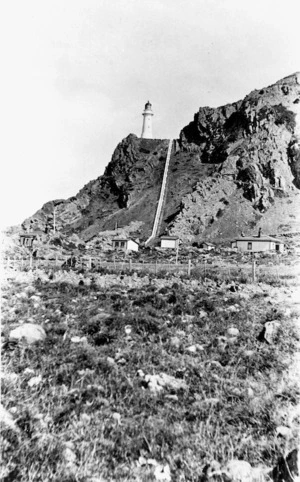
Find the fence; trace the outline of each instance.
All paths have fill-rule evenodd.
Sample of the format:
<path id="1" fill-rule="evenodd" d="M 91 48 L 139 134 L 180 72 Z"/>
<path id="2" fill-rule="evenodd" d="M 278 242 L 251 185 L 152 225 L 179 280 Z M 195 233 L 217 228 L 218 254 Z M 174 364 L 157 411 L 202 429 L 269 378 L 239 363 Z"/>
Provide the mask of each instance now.
<path id="1" fill-rule="evenodd" d="M 273 265 L 259 264 L 254 260 L 246 264 L 218 263 L 196 262 L 189 259 L 185 262 L 178 263 L 174 262 L 170 263 L 157 260 L 153 262 L 135 262 L 131 259 L 107 261 L 96 257 L 78 257 L 74 258 L 66 257 L 59 257 L 47 259 L 29 257 L 27 258 L 8 258 L 4 259 L 4 268 L 9 268 L 17 270 L 40 269 L 69 267 L 70 269 L 99 270 L 103 268 L 113 272 L 126 272 L 143 271 L 156 274 L 163 272 L 174 273 L 182 273 L 189 276 L 192 275 L 198 278 L 227 279 L 235 279 L 248 281 L 265 280 L 272 278 L 273 281 L 280 280 L 298 278 L 300 281 L 300 264 L 289 266 L 282 263 Z"/>

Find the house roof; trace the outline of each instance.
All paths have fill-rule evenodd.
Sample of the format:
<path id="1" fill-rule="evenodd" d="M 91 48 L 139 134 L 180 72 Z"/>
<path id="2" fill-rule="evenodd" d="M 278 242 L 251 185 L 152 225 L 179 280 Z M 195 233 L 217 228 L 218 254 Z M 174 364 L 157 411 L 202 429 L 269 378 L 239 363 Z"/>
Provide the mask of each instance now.
<path id="1" fill-rule="evenodd" d="M 20 238 L 21 237 L 33 238 L 37 236 L 37 234 L 33 233 L 24 233 L 20 234 Z"/>
<path id="2" fill-rule="evenodd" d="M 164 235 L 166 236 L 161 236 L 160 239 L 174 240 L 178 240 L 180 238 L 177 236 L 170 236 Z"/>
<path id="3" fill-rule="evenodd" d="M 264 236 L 248 236 L 236 238 L 235 241 L 255 241 L 262 242 L 260 241 L 266 242 L 270 242 L 270 241 L 279 243 L 284 244 L 284 242 L 283 241 L 267 235 L 262 235 Z"/>
<path id="4" fill-rule="evenodd" d="M 113 238 L 112 241 L 119 241 L 117 242 L 123 241 L 121 242 L 133 241 L 134 243 L 139 244 L 138 242 L 131 238 Z"/>

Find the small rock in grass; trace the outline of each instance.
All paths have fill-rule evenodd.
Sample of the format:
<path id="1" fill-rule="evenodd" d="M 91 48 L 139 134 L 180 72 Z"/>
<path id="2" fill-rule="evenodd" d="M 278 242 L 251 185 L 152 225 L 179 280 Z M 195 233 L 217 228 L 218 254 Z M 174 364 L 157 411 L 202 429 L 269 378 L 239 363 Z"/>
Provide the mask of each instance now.
<path id="1" fill-rule="evenodd" d="M 265 341 L 270 344 L 273 344 L 275 340 L 277 334 L 280 327 L 280 323 L 277 321 L 271 321 L 265 323 L 263 328 L 261 332 L 258 337 L 259 342 L 260 341 Z"/>
<path id="2" fill-rule="evenodd" d="M 74 343 L 85 343 L 87 342 L 87 338 L 85 337 L 83 337 L 75 336 L 71 338 L 71 342 Z"/>
<path id="3" fill-rule="evenodd" d="M 170 342 L 171 346 L 176 347 L 174 348 L 179 348 L 181 344 L 181 341 L 179 337 L 175 336 L 173 336 L 172 338 L 171 336 Z"/>
<path id="4" fill-rule="evenodd" d="M 9 411 L 4 408 L 2 404 L 0 404 L 0 423 L 7 427 L 8 428 L 14 431 L 19 432 L 19 428 L 17 427 L 13 418 Z"/>
<path id="5" fill-rule="evenodd" d="M 254 354 L 254 350 L 246 350 L 243 352 L 244 356 L 251 358 L 249 357 L 252 357 Z"/>
<path id="6" fill-rule="evenodd" d="M 39 325 L 34 324 L 30 323 L 25 323 L 10 332 L 9 339 L 18 341 L 21 340 L 25 340 L 28 344 L 32 344 L 36 342 L 43 341 L 46 339 L 46 334 L 43 328 Z"/>
<path id="7" fill-rule="evenodd" d="M 114 358 L 110 357 L 108 357 L 106 358 L 107 362 L 111 365 L 114 365 L 115 363 L 115 362 Z"/>
<path id="8" fill-rule="evenodd" d="M 198 315 L 200 319 L 204 318 L 208 316 L 206 311 L 202 310 L 200 310 Z"/>
<path id="9" fill-rule="evenodd" d="M 132 329 L 131 325 L 126 325 L 125 328 L 125 333 L 126 335 L 130 335 L 132 333 Z"/>
<path id="10" fill-rule="evenodd" d="M 239 336 L 239 330 L 235 327 L 229 327 L 227 330 L 227 335 L 231 337 L 235 337 Z"/>
<path id="11" fill-rule="evenodd" d="M 225 467 L 224 471 L 228 476 L 231 482 L 251 482 L 252 478 L 252 469 L 251 465 L 247 462 L 242 460 L 232 459 L 234 460 L 229 461 Z"/>
<path id="12" fill-rule="evenodd" d="M 38 376 L 34 377 L 31 378 L 27 383 L 29 387 L 37 386 L 42 382 L 42 378 L 39 374 Z"/>
<path id="13" fill-rule="evenodd" d="M 112 414 L 112 418 L 116 421 L 118 425 L 121 425 L 121 415 L 119 413 L 115 412 Z"/>
<path id="14" fill-rule="evenodd" d="M 285 426 L 279 426 L 276 428 L 276 432 L 277 436 L 280 436 L 286 438 L 290 438 L 292 435 L 292 431 L 289 427 Z"/>
<path id="15" fill-rule="evenodd" d="M 186 351 L 187 351 L 191 353 L 195 353 L 197 352 L 197 348 L 196 345 L 193 345 L 188 347 L 187 346 Z"/>
<path id="16" fill-rule="evenodd" d="M 168 464 L 164 465 L 159 464 L 155 467 L 154 474 L 155 478 L 157 481 L 166 482 L 171 482 L 171 475 L 170 468 Z"/>
<path id="17" fill-rule="evenodd" d="M 76 461 L 76 455 L 71 448 L 67 447 L 63 450 L 63 457 L 65 462 L 68 467 L 69 465 L 69 467 L 74 465 Z"/>

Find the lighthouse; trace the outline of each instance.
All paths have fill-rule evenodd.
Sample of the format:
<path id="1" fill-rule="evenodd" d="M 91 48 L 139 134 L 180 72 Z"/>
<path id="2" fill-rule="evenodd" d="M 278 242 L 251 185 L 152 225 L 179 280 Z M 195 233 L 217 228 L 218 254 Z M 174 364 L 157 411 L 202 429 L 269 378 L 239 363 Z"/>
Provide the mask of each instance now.
<path id="1" fill-rule="evenodd" d="M 145 104 L 145 108 L 143 114 L 143 124 L 141 138 L 150 139 L 154 138 L 153 137 L 152 132 L 152 116 L 154 115 L 152 110 L 152 106 L 150 102 L 149 101 Z"/>

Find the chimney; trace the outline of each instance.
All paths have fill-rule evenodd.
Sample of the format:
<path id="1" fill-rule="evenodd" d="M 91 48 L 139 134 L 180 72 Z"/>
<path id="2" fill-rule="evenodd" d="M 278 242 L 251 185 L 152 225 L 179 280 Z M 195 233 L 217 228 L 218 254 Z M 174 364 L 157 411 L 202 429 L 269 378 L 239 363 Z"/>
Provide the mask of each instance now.
<path id="1" fill-rule="evenodd" d="M 261 235 L 262 229 L 260 226 L 258 233 L 258 236 L 260 239 Z"/>

